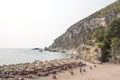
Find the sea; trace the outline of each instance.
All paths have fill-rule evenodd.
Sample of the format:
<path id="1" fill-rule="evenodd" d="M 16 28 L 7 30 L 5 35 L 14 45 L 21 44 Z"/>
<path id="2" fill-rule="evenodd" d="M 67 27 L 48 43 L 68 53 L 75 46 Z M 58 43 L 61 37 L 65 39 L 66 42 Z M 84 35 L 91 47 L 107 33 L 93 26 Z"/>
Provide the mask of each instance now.
<path id="1" fill-rule="evenodd" d="M 46 51 L 40 52 L 37 50 L 32 50 L 28 48 L 0 48 L 0 65 L 4 65 L 5 63 L 5 65 L 14 64 L 23 63 L 30 62 L 34 62 L 36 60 L 44 61 L 49 60 L 47 61 L 57 59 L 66 58 L 70 55 L 66 53 L 56 52 L 52 52 Z"/>

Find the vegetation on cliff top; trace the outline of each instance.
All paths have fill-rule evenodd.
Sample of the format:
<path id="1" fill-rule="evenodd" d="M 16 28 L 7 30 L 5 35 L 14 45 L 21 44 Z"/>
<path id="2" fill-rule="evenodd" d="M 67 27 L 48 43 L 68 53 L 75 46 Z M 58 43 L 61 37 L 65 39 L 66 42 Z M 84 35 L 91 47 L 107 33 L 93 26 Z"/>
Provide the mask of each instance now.
<path id="1" fill-rule="evenodd" d="M 104 46 L 104 50 L 109 49 L 113 50 L 112 51 L 111 53 L 111 57 L 113 60 L 117 57 L 116 56 L 120 55 L 120 18 L 116 18 L 118 19 L 113 19 L 110 23 L 108 27 L 104 29 L 103 28 L 99 28 L 97 29 L 93 32 L 93 36 L 97 41 L 99 43 L 98 46 L 99 48 L 103 48 Z"/>
<path id="2" fill-rule="evenodd" d="M 96 17 L 100 16 L 113 12 L 115 13 L 119 13 L 120 11 L 120 0 L 119 0 L 115 2 L 110 5 L 109 5 L 102 9 L 91 15 L 90 17 Z"/>

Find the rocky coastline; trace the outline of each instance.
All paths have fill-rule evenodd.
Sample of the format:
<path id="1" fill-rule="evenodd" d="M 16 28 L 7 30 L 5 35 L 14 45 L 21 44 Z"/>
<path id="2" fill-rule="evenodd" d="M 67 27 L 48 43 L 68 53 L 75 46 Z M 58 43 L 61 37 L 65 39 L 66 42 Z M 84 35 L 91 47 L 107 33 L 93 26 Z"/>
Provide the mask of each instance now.
<path id="1" fill-rule="evenodd" d="M 89 16 L 79 21 L 68 28 L 66 32 L 54 40 L 53 44 L 49 46 L 49 49 L 54 50 L 60 51 L 64 51 L 70 53 L 78 54 L 79 55 L 83 55 L 83 56 L 87 54 L 83 54 L 81 50 L 82 47 L 83 49 L 83 45 L 87 46 L 86 43 L 87 41 L 92 39 L 92 34 L 98 27 L 102 27 L 104 28 L 108 27 L 109 24 L 111 20 L 116 19 L 114 18 L 119 18 L 120 16 L 120 1 L 117 1 L 113 3 L 98 11 L 93 14 L 92 14 Z M 101 57 L 101 54 L 100 56 L 98 52 L 97 56 L 100 57 Z M 90 47 L 94 47 L 96 46 L 92 46 Z M 82 57 L 85 59 L 87 58 Z M 103 51 L 98 51 L 101 52 Z M 88 56 L 90 57 L 89 54 Z"/>

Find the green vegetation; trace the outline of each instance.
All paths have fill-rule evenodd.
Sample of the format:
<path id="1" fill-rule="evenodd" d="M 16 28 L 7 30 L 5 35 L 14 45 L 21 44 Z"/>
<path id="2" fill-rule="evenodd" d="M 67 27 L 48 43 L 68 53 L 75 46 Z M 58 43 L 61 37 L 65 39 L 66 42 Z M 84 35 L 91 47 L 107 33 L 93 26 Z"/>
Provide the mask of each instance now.
<path id="1" fill-rule="evenodd" d="M 95 46 L 94 45 L 94 43 L 90 40 L 89 40 L 84 43 L 87 45 Z"/>
<path id="2" fill-rule="evenodd" d="M 120 42 L 120 38 L 116 37 L 114 38 L 112 38 L 111 43 L 112 54 L 113 60 L 120 52 L 119 53 Z"/>
<path id="3" fill-rule="evenodd" d="M 112 20 L 109 25 L 106 29 L 102 28 L 98 28 L 93 32 L 93 36 L 97 41 L 98 42 L 97 45 L 98 47 L 104 50 L 108 50 L 108 49 L 112 50 L 112 53 L 110 53 L 111 57 L 111 59 L 112 57 L 114 61 L 115 57 L 119 55 L 120 53 L 120 18 L 118 18 L 113 20 Z M 108 56 L 106 56 L 105 52 L 104 55 L 105 56 L 107 57 L 103 57 L 105 58 L 108 58 Z"/>
<path id="4" fill-rule="evenodd" d="M 104 39 L 105 37 L 104 41 L 109 44 L 111 43 L 112 38 L 116 37 L 119 38 L 120 38 L 120 18 L 112 20 L 110 24 L 106 30 L 105 32 Z"/>
<path id="5" fill-rule="evenodd" d="M 97 47 L 102 49 L 105 48 L 105 44 L 103 43 L 97 43 Z"/>
<path id="6" fill-rule="evenodd" d="M 94 17 L 101 17 L 102 15 L 106 15 L 106 14 L 114 12 L 115 13 L 120 13 L 120 0 L 119 0 L 115 2 L 108 6 L 107 6 L 99 11 L 98 11 L 95 13 L 89 16 L 89 18 Z"/>
<path id="7" fill-rule="evenodd" d="M 111 12 L 115 12 L 115 13 L 119 12 L 120 8 L 120 1 L 117 1 L 112 4 L 103 9 L 99 11 L 99 13 L 104 14 L 110 13 Z"/>
<path id="8" fill-rule="evenodd" d="M 92 37 L 101 42 L 101 40 L 102 42 L 104 38 L 103 34 L 104 36 L 104 28 L 102 27 L 98 27 L 94 32 L 92 35 Z"/>

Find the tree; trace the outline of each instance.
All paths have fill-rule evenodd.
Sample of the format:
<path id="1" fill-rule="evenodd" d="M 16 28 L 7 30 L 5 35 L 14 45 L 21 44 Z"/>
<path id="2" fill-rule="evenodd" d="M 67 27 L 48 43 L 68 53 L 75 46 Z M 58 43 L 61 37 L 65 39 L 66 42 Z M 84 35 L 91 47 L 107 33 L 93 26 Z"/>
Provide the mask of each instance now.
<path id="1" fill-rule="evenodd" d="M 115 37 L 116 37 L 120 38 L 120 18 L 116 18 L 118 19 L 115 19 L 111 21 L 109 26 L 108 27 L 105 31 L 104 38 L 104 43 L 105 41 L 108 45 L 109 44 L 111 43 L 111 39 Z"/>
<path id="2" fill-rule="evenodd" d="M 112 54 L 113 58 L 116 57 L 119 51 L 120 43 L 120 39 L 118 37 L 114 37 L 113 39 L 112 37 L 111 44 Z"/>
<path id="3" fill-rule="evenodd" d="M 105 28 L 100 27 L 95 30 L 92 35 L 93 38 L 97 40 L 98 44 L 97 42 L 97 46 L 101 49 L 102 57 L 101 56 L 102 61 L 107 61 L 111 59 L 111 58 L 114 59 L 114 57 L 118 55 L 119 53 L 120 55 L 120 50 L 119 52 L 120 48 L 120 18 L 118 18 L 111 20 L 111 21 L 107 28 L 103 29 Z M 112 53 L 111 51 L 112 49 Z"/>
<path id="4" fill-rule="evenodd" d="M 110 23 L 108 27 L 105 29 L 104 40 L 103 42 L 106 44 L 107 48 L 111 49 L 112 51 L 111 55 L 113 60 L 115 60 L 115 58 L 117 55 L 119 50 L 120 42 L 120 18 L 116 18 L 118 19 L 113 19 Z"/>
<path id="5" fill-rule="evenodd" d="M 104 37 L 104 28 L 103 27 L 99 27 L 93 32 L 92 37 L 94 38 L 98 41 L 101 41 L 99 42 L 103 41 Z"/>

